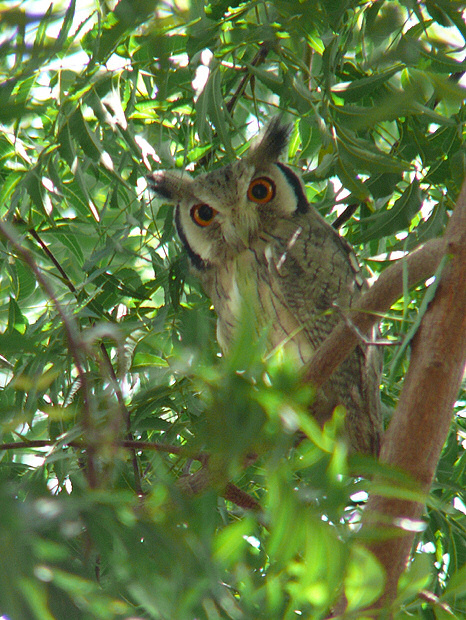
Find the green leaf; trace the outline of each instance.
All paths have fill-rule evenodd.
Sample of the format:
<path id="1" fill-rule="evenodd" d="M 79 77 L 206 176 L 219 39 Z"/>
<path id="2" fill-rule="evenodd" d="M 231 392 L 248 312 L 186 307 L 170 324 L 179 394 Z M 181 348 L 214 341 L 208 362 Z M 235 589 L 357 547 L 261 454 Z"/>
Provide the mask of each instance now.
<path id="1" fill-rule="evenodd" d="M 231 524 L 219 532 L 214 539 L 214 558 L 226 567 L 234 566 L 244 555 L 249 544 L 247 540 L 255 530 L 255 524 L 253 519 L 247 517 L 242 520 Z"/>
<path id="2" fill-rule="evenodd" d="M 386 154 L 379 150 L 373 145 L 367 142 L 361 140 L 347 133 L 340 130 L 341 137 L 337 139 L 337 144 L 342 160 L 346 162 L 356 169 L 365 172 L 372 174 L 377 173 L 402 173 L 410 168 L 409 164 L 400 160 L 400 159 Z"/>
<path id="3" fill-rule="evenodd" d="M 247 66 L 249 72 L 257 78 L 263 84 L 269 89 L 279 95 L 284 93 L 283 77 L 276 74 L 269 70 L 268 71 L 250 64 L 246 63 L 246 68 Z"/>
<path id="4" fill-rule="evenodd" d="M 411 221 L 422 205 L 423 201 L 423 195 L 419 185 L 419 181 L 415 178 L 412 183 L 406 188 L 401 196 L 395 202 L 391 208 L 369 216 L 360 221 L 361 232 L 355 236 L 354 243 L 364 243 L 370 240 L 379 239 L 385 236 L 392 235 L 408 228 Z"/>
<path id="5" fill-rule="evenodd" d="M 83 118 L 81 110 L 77 109 L 72 115 L 69 120 L 69 126 L 71 133 L 76 141 L 82 148 L 85 154 L 93 160 L 99 162 L 101 158 L 103 150 L 101 145 L 94 132 L 90 128 L 88 122 Z"/>
<path id="6" fill-rule="evenodd" d="M 60 49 L 61 47 L 66 41 L 72 26 L 75 15 L 76 4 L 76 0 L 71 0 L 66 10 L 65 16 L 63 20 L 61 28 L 57 39 L 56 44 L 57 49 Z"/>
<path id="7" fill-rule="evenodd" d="M 63 225 L 64 226 L 59 226 L 53 231 L 54 235 L 57 239 L 66 249 L 70 251 L 73 256 L 78 260 L 79 265 L 82 265 L 84 258 L 84 253 L 78 238 L 77 239 L 76 231 L 74 231 L 69 226 Z"/>
<path id="8" fill-rule="evenodd" d="M 370 196 L 369 192 L 366 186 L 358 177 L 356 170 L 354 169 L 350 160 L 344 160 L 338 156 L 335 163 L 335 170 L 344 186 L 350 191 L 353 198 L 358 201 L 363 202 L 367 200 Z"/>
<path id="9" fill-rule="evenodd" d="M 212 120 L 220 138 L 226 149 L 227 153 L 231 159 L 235 159 L 235 153 L 232 147 L 231 140 L 231 135 L 229 130 L 230 124 L 230 118 L 225 106 L 225 103 L 221 89 L 222 79 L 222 75 L 220 69 L 220 65 L 212 69 L 208 80 L 204 90 L 207 103 L 207 108 L 209 115 Z"/>
<path id="10" fill-rule="evenodd" d="M 360 545 L 354 545 L 351 549 L 351 554 L 346 574 L 344 580 L 344 588 L 346 599 L 348 604 L 347 609 L 349 613 L 359 609 L 363 609 L 369 606 L 377 600 L 383 592 L 385 583 L 385 572 L 379 561 L 364 547 Z"/>
<path id="11" fill-rule="evenodd" d="M 27 320 L 22 313 L 20 308 L 18 304 L 12 296 L 9 300 L 8 321 L 8 325 L 7 330 L 9 334 L 16 332 L 23 333 L 25 328 L 28 324 Z"/>
<path id="12" fill-rule="evenodd" d="M 431 214 L 427 220 L 422 220 L 410 234 L 406 240 L 400 241 L 398 249 L 411 250 L 420 244 L 425 242 L 430 239 L 435 238 L 440 236 L 444 230 L 448 220 L 446 202 L 442 195 L 440 202 L 434 206 Z M 397 249 L 398 245 L 394 245 L 394 249 Z"/>
<path id="13" fill-rule="evenodd" d="M 453 600 L 457 597 L 465 596 L 466 592 L 466 564 L 453 574 L 450 580 L 448 585 L 445 590 L 444 595 L 445 600 Z"/>
<path id="14" fill-rule="evenodd" d="M 405 571 L 400 579 L 398 593 L 398 602 L 409 600 L 413 596 L 417 594 L 424 589 L 428 588 L 432 578 L 433 566 L 433 559 L 431 555 L 425 553 L 420 555 L 419 553 L 414 556 L 414 560 L 410 564 L 409 569 Z"/>
<path id="15" fill-rule="evenodd" d="M 17 302 L 27 299 L 35 290 L 37 284 L 33 272 L 20 260 L 16 260 L 14 264 L 10 265 L 9 269 L 14 285 L 14 295 Z"/>
<path id="16" fill-rule="evenodd" d="M 43 197 L 43 187 L 38 176 L 39 172 L 38 170 L 31 170 L 27 177 L 26 184 L 26 188 L 29 195 L 33 203 L 38 209 L 41 212 L 45 213 L 46 211 L 44 206 Z"/>
<path id="17" fill-rule="evenodd" d="M 384 72 L 359 79 L 343 84 L 338 84 L 332 87 L 332 91 L 348 102 L 353 102 L 358 101 L 362 98 L 370 95 L 378 88 L 384 84 L 394 75 L 395 75 L 403 69 L 403 65 L 400 64 L 395 66 Z"/>

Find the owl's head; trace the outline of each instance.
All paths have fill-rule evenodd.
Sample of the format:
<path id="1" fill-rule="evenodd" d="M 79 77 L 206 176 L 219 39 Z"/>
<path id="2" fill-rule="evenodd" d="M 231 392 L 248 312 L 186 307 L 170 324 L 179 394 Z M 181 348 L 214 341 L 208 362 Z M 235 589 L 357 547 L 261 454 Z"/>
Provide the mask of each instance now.
<path id="1" fill-rule="evenodd" d="M 248 249 L 261 234 L 272 234 L 283 218 L 289 219 L 296 214 L 306 212 L 309 207 L 301 180 L 291 169 L 278 161 L 288 142 L 289 128 L 277 118 L 270 122 L 261 138 L 249 151 L 245 157 L 214 171 L 192 178 L 186 172 L 158 171 L 148 177 L 149 188 L 162 197 L 175 204 L 175 222 L 178 234 L 186 249 L 194 267 L 198 269 L 221 264 Z"/>

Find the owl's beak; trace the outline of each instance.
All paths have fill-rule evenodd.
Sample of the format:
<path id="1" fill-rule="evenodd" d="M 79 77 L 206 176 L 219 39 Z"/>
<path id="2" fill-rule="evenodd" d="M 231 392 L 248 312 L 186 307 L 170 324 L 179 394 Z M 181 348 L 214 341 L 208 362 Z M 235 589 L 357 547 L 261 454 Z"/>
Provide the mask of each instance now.
<path id="1" fill-rule="evenodd" d="M 224 231 L 225 239 L 229 245 L 234 246 L 237 251 L 242 251 L 249 248 L 252 240 L 256 234 L 258 225 L 257 214 L 253 211 L 242 205 L 240 209 L 232 209 L 232 216 L 226 227 L 224 224 Z"/>
<path id="2" fill-rule="evenodd" d="M 239 239 L 244 249 L 248 249 L 250 242 L 250 235 L 249 231 L 241 228 L 240 228 L 236 231 Z"/>

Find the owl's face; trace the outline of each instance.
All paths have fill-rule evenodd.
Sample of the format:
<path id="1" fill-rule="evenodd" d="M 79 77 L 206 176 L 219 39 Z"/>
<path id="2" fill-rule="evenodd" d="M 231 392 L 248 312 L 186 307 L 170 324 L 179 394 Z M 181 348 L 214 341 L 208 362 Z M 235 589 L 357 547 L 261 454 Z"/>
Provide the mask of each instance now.
<path id="1" fill-rule="evenodd" d="M 187 173 L 157 172 L 148 179 L 150 188 L 176 204 L 175 221 L 179 237 L 185 246 L 194 267 L 219 266 L 253 246 L 256 239 L 263 234 L 273 235 L 275 229 L 282 219 L 291 218 L 293 214 L 306 211 L 308 206 L 301 180 L 286 166 L 278 162 L 278 158 L 286 145 L 288 130 L 277 121 L 272 121 L 259 143 L 251 149 L 246 157 L 224 167 L 192 179 Z"/>

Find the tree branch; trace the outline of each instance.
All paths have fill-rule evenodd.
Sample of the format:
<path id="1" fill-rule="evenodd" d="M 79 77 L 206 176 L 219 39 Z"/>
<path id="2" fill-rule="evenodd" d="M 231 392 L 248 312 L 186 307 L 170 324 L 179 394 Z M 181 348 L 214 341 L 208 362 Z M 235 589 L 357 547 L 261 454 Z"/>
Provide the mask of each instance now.
<path id="1" fill-rule="evenodd" d="M 197 494 L 205 490 L 212 481 L 211 476 L 207 468 L 208 454 L 203 452 L 192 455 L 185 447 L 151 442 L 125 439 L 115 443 L 116 447 L 128 449 L 135 453 L 141 450 L 151 450 L 188 457 L 201 462 L 203 466 L 196 474 L 181 476 L 178 481 L 178 486 L 185 492 L 191 495 Z M 51 447 L 71 447 L 83 450 L 88 448 L 85 443 L 74 440 L 67 442 L 48 440 L 22 440 L 24 441 L 11 442 L 0 444 L 0 451 L 9 450 L 37 449 Z M 261 510 L 261 504 L 249 494 L 230 482 L 225 487 L 222 496 L 227 500 L 244 509 L 257 511 Z M 255 455 L 250 455 L 246 461 L 245 467 L 255 460 Z"/>
<path id="2" fill-rule="evenodd" d="M 217 487 L 215 477 L 209 469 L 207 461 L 203 467 L 193 474 L 188 474 L 180 477 L 177 482 L 178 487 L 185 493 L 192 495 L 198 495 L 208 488 Z M 246 510 L 262 511 L 262 508 L 259 502 L 249 494 L 230 482 L 219 488 L 219 494 L 225 499 Z M 246 462 L 250 462 L 249 458 Z"/>
<path id="3" fill-rule="evenodd" d="M 352 203 L 346 207 L 344 211 L 332 222 L 332 227 L 338 230 L 340 228 L 353 216 L 357 209 L 361 205 L 358 203 Z"/>
<path id="4" fill-rule="evenodd" d="M 410 364 L 398 405 L 384 439 L 380 460 L 394 469 L 405 471 L 419 486 L 419 490 L 427 494 L 434 477 L 442 448 L 448 436 L 454 404 L 458 394 L 466 361 L 466 185 L 465 181 L 444 237 L 444 248 L 450 259 L 441 275 L 440 282 L 434 299 L 431 303 L 413 340 Z M 398 580 L 408 561 L 415 533 L 400 526 L 406 519 L 416 521 L 422 517 L 424 506 L 417 502 L 372 495 L 366 507 L 363 528 L 370 532 L 374 525 L 386 531 L 389 527 L 392 534 L 369 542 L 368 547 L 380 561 L 386 572 L 386 587 L 382 598 L 375 604 L 372 612 L 374 617 L 378 617 L 379 609 L 395 599 Z M 374 481 L 384 483 L 380 477 Z"/>
<path id="5" fill-rule="evenodd" d="M 8 222 L 0 220 L 0 233 L 11 245 L 17 254 L 30 268 L 40 286 L 54 305 L 61 319 L 68 342 L 69 349 L 74 362 L 83 395 L 83 424 L 90 438 L 93 434 L 91 408 L 91 394 L 86 372 L 83 366 L 81 340 L 78 326 L 72 317 L 64 311 L 47 279 L 39 268 L 30 252 L 22 246 L 13 228 Z M 97 478 L 94 459 L 95 455 L 95 446 L 89 445 L 87 453 L 87 475 L 90 488 L 97 487 Z"/>
<path id="6" fill-rule="evenodd" d="M 407 273 L 407 285 L 411 287 L 433 275 L 445 254 L 450 258 L 440 276 L 440 281 L 435 296 L 422 320 L 420 328 L 413 339 L 410 365 L 397 408 L 383 442 L 380 460 L 396 470 L 404 470 L 417 486 L 420 493 L 428 493 L 450 427 L 453 408 L 460 386 L 466 359 L 466 181 L 461 191 L 456 207 L 442 239 L 431 240 L 385 270 L 371 288 L 362 294 L 344 320 L 340 322 L 317 350 L 304 370 L 303 381 L 320 387 L 357 345 L 361 334 L 367 335 L 380 318 L 403 293 L 403 275 Z M 386 571 L 386 586 L 383 595 L 364 616 L 379 617 L 380 609 L 394 601 L 398 580 L 408 561 L 415 533 L 399 524 L 420 520 L 425 505 L 415 501 L 401 500 L 375 495 L 370 497 L 364 513 L 364 527 L 368 534 L 378 531 L 378 537 L 367 545 L 379 560 Z M 344 612 L 345 602 L 342 598 L 336 610 L 337 614 Z M 379 477 L 373 482 L 382 484 L 387 481 Z M 380 536 L 380 528 L 384 529 L 384 535 Z"/>
<path id="7" fill-rule="evenodd" d="M 130 441 L 133 440 L 131 429 L 131 425 L 130 414 L 126 407 L 116 375 L 106 348 L 104 343 L 100 342 L 100 348 L 103 359 L 111 379 L 118 403 L 119 408 L 126 425 L 126 439 Z M 55 256 L 44 242 L 35 229 L 29 227 L 28 232 L 37 243 L 58 271 L 61 276 L 63 281 L 79 303 L 78 291 L 62 266 Z M 136 492 L 141 496 L 142 490 L 141 475 L 138 461 L 135 450 L 133 448 L 132 458 L 132 462 Z M 95 324 L 91 318 L 89 318 L 90 324 Z M 85 293 L 84 289 L 81 290 Z"/>
<path id="8" fill-rule="evenodd" d="M 142 450 L 150 450 L 189 457 L 194 460 L 205 462 L 208 457 L 206 453 L 202 453 L 193 454 L 184 447 L 167 444 L 137 440 L 126 440 L 117 441 L 115 445 L 122 448 L 139 451 Z M 72 447 L 84 450 L 88 449 L 87 444 L 81 441 L 75 440 L 68 441 L 59 439 L 55 441 L 51 439 L 43 440 L 31 440 L 23 439 L 22 441 L 2 443 L 0 445 L 0 451 L 7 450 L 20 450 L 38 448 Z"/>

